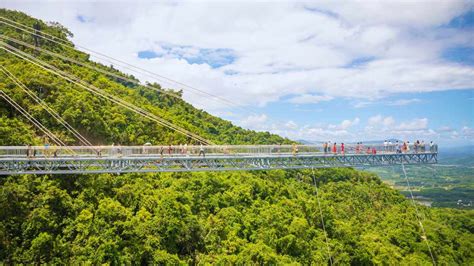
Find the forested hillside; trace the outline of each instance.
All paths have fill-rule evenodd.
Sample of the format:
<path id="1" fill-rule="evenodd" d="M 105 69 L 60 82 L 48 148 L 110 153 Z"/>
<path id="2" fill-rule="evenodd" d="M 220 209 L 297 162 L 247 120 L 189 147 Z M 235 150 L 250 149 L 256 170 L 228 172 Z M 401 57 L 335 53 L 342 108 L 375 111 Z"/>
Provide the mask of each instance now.
<path id="1" fill-rule="evenodd" d="M 273 171 L 249 172 L 75 175 L 36 176 L 32 175 L 0 177 L 0 260 L 7 264 L 126 264 L 263 264 L 322 265 L 331 263 L 361 265 L 380 264 L 429 265 L 432 261 L 412 203 L 399 193 L 381 182 L 376 175 L 351 169 L 325 169 L 312 171 Z M 98 144 L 186 143 L 190 140 L 94 95 L 1 50 L 0 64 L 9 70 L 91 141 Z M 193 107 L 184 101 L 118 80 L 13 43 L 9 43 L 91 83 L 96 86 L 217 143 L 278 143 L 290 141 L 275 135 L 245 130 Z M 439 265 L 474 265 L 474 211 L 417 207 L 435 260 Z M 4 101 L 0 101 L 0 145 L 21 145 L 41 142 L 42 135 Z M 0 88 L 68 143 L 78 143 L 4 75 L 0 75 Z M 66 40 L 69 32 L 58 24 L 48 25 L 21 13 L 0 9 L 0 15 L 31 26 L 37 23 L 42 30 Z M 88 60 L 89 55 L 38 39 L 36 45 L 84 61 Z M 0 24 L 0 33 L 35 45 L 33 36 Z M 313 178 L 318 182 L 321 209 L 318 204 Z M 323 217 L 328 236 L 327 245 L 321 219 Z M 98 68 L 118 71 L 95 63 Z"/>
<path id="2" fill-rule="evenodd" d="M 26 86 L 33 90 L 54 109 L 60 113 L 72 126 L 76 128 L 94 144 L 106 144 L 115 143 L 140 145 L 149 142 L 156 144 L 178 144 L 191 143 L 193 140 L 157 124 L 105 99 L 101 98 L 38 67 L 0 49 L 0 64 L 5 67 L 21 80 Z M 6 40 L 8 44 L 34 55 L 58 68 L 74 75 L 96 87 L 117 96 L 158 116 L 215 143 L 226 144 L 248 143 L 255 144 L 290 142 L 280 137 L 266 132 L 258 133 L 235 126 L 229 122 L 210 115 L 175 97 L 105 75 L 89 69 Z M 21 145 L 33 142 L 33 136 L 42 136 L 29 125 L 18 120 L 19 115 L 5 102 L 1 100 L 0 122 L 3 137 L 0 144 Z M 90 62 L 88 54 L 34 36 L 0 23 L 0 34 L 14 38 L 83 62 L 91 63 L 96 67 L 107 70 L 131 79 L 136 78 L 119 72 L 113 68 Z M 10 80 L 3 73 L 0 78 L 0 86 L 5 92 L 47 126 L 52 131 L 69 139 L 69 143 L 77 142 L 37 104 L 31 100 Z M 65 40 L 71 33 L 59 24 L 46 24 L 22 13 L 0 9 L 0 16 L 8 18 L 32 27 L 36 24 L 44 32 Z M 169 89 L 163 90 L 180 96 L 180 92 Z M 152 84 L 157 88 L 161 89 L 159 84 Z"/>

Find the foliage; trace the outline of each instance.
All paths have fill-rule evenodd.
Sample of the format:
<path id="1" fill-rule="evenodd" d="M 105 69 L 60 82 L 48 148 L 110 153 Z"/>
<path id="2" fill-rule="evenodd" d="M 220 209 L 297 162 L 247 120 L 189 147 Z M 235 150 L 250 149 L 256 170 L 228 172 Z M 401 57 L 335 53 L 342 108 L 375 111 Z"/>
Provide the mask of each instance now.
<path id="1" fill-rule="evenodd" d="M 266 172 L 192 173 L 105 175 L 84 175 L 63 177 L 35 176 L 10 177 L 2 181 L 2 191 L 0 195 L 1 235 L 0 258 L 9 263 L 94 263 L 130 264 L 138 262 L 148 264 L 164 263 L 169 264 L 244 264 L 248 262 L 259 264 L 328 264 L 328 255 L 314 188 L 309 172 L 289 171 L 270 171 Z M 349 169 L 316 170 L 322 212 L 328 235 L 332 259 L 337 263 L 350 264 L 426 264 L 431 260 L 416 220 L 414 208 L 403 196 L 383 184 L 374 175 Z M 473 253 L 474 212 L 430 209 L 419 206 L 427 231 L 427 235 L 437 260 L 444 263 L 473 264 Z"/>
<path id="2" fill-rule="evenodd" d="M 473 182 L 474 178 L 473 165 L 474 157 L 471 153 L 467 155 L 463 154 L 452 157 L 444 157 L 442 151 L 439 156 L 437 165 L 428 166 L 419 166 L 415 165 L 406 167 L 410 184 L 413 190 L 413 194 L 421 203 L 429 203 L 433 207 L 447 207 L 465 209 L 474 209 L 474 186 Z M 372 168 L 371 171 L 378 174 L 385 181 L 406 195 L 410 195 L 405 178 L 400 167 L 394 167 L 392 168 Z"/>

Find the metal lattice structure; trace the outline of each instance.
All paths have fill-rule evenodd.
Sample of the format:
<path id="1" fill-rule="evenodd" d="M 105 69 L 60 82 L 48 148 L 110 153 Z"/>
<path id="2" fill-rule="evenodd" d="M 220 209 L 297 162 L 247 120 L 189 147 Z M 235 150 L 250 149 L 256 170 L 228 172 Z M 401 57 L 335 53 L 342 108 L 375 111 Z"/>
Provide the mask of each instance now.
<path id="1" fill-rule="evenodd" d="M 31 174 L 75 174 L 98 173 L 165 172 L 208 171 L 264 170 L 281 169 L 298 169 L 344 167 L 361 167 L 421 164 L 432 164 L 437 163 L 437 151 L 432 150 L 428 151 L 400 153 L 396 151 L 388 150 L 373 154 L 358 153 L 351 150 L 347 153 L 323 153 L 310 150 L 309 146 L 298 146 L 302 148 L 307 148 L 307 152 L 281 152 L 286 147 L 278 146 L 279 150 L 275 150 L 273 146 L 251 146 L 260 148 L 260 152 L 250 153 L 252 152 L 231 153 L 227 150 L 238 146 L 226 146 L 227 152 L 219 153 L 215 152 L 199 156 L 198 151 L 174 154 L 159 154 L 151 153 L 141 147 L 139 153 L 133 152 L 131 148 L 121 148 L 119 153 L 113 154 L 110 149 L 104 157 L 100 152 L 96 157 L 89 154 L 66 154 L 58 156 L 55 151 L 54 156 L 29 156 L 5 154 L 0 156 L 0 175 Z M 262 147 L 270 148 L 266 154 Z M 135 147 L 135 151 L 139 149 Z"/>

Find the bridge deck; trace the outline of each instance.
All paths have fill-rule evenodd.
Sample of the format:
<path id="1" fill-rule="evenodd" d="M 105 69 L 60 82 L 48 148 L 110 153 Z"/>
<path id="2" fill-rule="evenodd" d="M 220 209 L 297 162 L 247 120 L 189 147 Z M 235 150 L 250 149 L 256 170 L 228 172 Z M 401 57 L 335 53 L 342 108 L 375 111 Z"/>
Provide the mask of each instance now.
<path id="1" fill-rule="evenodd" d="M 334 167 L 354 167 L 383 166 L 405 164 L 432 164 L 437 162 L 437 147 L 412 147 L 408 150 L 401 153 L 393 146 L 371 146 L 369 154 L 367 146 L 363 147 L 352 145 L 346 146 L 344 153 L 339 149 L 335 152 L 323 152 L 321 146 L 311 145 L 292 146 L 286 145 L 263 145 L 259 146 L 207 146 L 203 147 L 195 146 L 135 146 L 119 147 L 115 146 L 78 147 L 0 147 L 0 175 L 29 174 L 63 174 L 96 173 L 158 172 L 207 171 L 253 170 L 323 168 Z M 376 153 L 372 154 L 372 148 L 376 149 Z"/>

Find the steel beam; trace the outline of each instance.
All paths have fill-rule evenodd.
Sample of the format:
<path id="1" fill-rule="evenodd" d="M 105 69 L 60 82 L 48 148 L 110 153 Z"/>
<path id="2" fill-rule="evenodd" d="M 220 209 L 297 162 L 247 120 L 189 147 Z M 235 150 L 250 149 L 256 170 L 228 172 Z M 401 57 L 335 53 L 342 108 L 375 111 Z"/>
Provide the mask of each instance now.
<path id="1" fill-rule="evenodd" d="M 76 157 L 24 158 L 19 157 L 11 158 L 0 158 L 0 175 L 37 174 L 90 174 L 94 173 L 171 172 L 218 171 L 255 170 L 290 169 L 326 168 L 339 167 L 356 167 L 387 166 L 404 164 L 408 165 L 417 164 L 432 164 L 437 163 L 437 153 L 415 153 L 411 154 L 375 154 L 325 155 L 303 154 L 295 155 L 259 155 L 249 156 L 233 155 L 200 157 L 196 156 L 168 157 L 146 156 L 134 157 Z"/>

